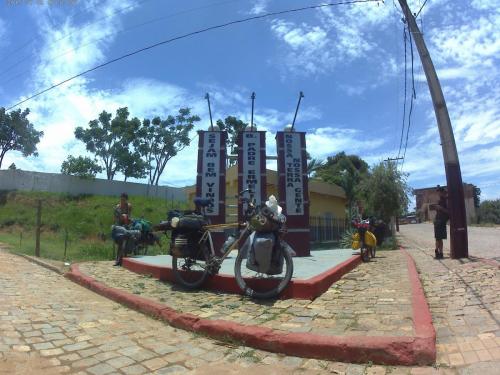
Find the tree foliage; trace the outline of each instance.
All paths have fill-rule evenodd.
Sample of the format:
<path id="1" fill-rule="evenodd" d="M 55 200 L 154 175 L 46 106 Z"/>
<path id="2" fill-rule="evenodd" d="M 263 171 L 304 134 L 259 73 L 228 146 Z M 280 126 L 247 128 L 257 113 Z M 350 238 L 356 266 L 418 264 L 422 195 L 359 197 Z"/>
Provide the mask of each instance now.
<path id="1" fill-rule="evenodd" d="M 138 153 L 133 148 L 136 133 L 141 125 L 140 120 L 136 118 L 129 119 L 129 112 L 127 107 L 123 107 L 118 109 L 113 120 L 111 114 L 105 111 L 102 112 L 97 119 L 90 121 L 87 130 L 82 127 L 77 127 L 75 131 L 75 137 L 79 140 L 85 143 L 87 150 L 95 155 L 103 163 L 106 174 L 108 180 L 113 180 L 117 172 L 122 172 L 126 177 L 133 177 L 129 173 L 136 175 L 144 174 L 144 171 L 137 171 L 136 168 L 127 168 L 128 164 L 132 162 L 137 165 L 141 165 L 137 158 Z"/>
<path id="2" fill-rule="evenodd" d="M 76 176 L 78 177 L 90 179 L 95 178 L 96 174 L 102 172 L 103 168 L 94 160 L 88 157 L 84 157 L 80 156 L 76 157 L 69 155 L 67 159 L 62 163 L 61 168 L 61 173 L 63 174 Z"/>
<path id="3" fill-rule="evenodd" d="M 237 154 L 238 150 L 237 142 L 239 133 L 244 131 L 249 124 L 233 116 L 228 116 L 223 120 L 219 119 L 216 123 L 219 127 L 221 131 L 227 131 L 228 135 L 227 146 L 229 154 Z M 236 164 L 236 160 L 231 159 L 228 165 L 232 165 Z"/>
<path id="4" fill-rule="evenodd" d="M 9 151 L 19 151 L 26 157 L 31 155 L 38 156 L 37 145 L 43 135 L 43 131 L 37 131 L 27 118 L 30 112 L 28 108 L 23 111 L 20 109 L 6 113 L 5 108 L 0 107 L 0 169 L 5 155 Z"/>
<path id="5" fill-rule="evenodd" d="M 381 162 L 373 167 L 370 174 L 363 180 L 359 188 L 359 193 L 364 203 L 365 212 L 369 216 L 375 216 L 382 219 L 387 222 L 394 216 L 398 216 L 406 212 L 409 202 L 410 189 L 406 182 L 406 175 L 397 170 L 397 164 L 393 162 Z"/>
<path id="6" fill-rule="evenodd" d="M 480 206 L 480 201 L 481 189 L 476 186 L 473 185 L 473 193 L 474 207 L 479 208 Z"/>
<path id="7" fill-rule="evenodd" d="M 150 185 L 158 185 L 161 176 L 169 160 L 190 144 L 190 140 L 189 135 L 196 122 L 200 121 L 199 116 L 191 114 L 190 108 L 180 108 L 175 116 L 169 115 L 164 121 L 160 117 L 156 117 L 152 120 L 144 119 L 138 133 L 134 143 L 140 155 L 145 158 L 145 163 Z"/>
<path id="8" fill-rule="evenodd" d="M 315 176 L 325 181 L 339 185 L 344 189 L 347 198 L 350 214 L 352 209 L 359 197 L 357 188 L 368 175 L 369 168 L 368 164 L 357 155 L 346 155 L 345 152 L 340 152 L 333 156 L 328 157 L 326 161 L 320 166 L 317 167 L 315 171 Z"/>
<path id="9" fill-rule="evenodd" d="M 10 170 L 16 170 L 18 169 L 15 164 L 16 163 L 11 163 L 11 165 L 7 168 Z"/>
<path id="10" fill-rule="evenodd" d="M 485 200 L 480 204 L 479 211 L 479 216 L 480 222 L 485 223 L 489 223 L 500 224 L 500 198 L 495 200 Z"/>

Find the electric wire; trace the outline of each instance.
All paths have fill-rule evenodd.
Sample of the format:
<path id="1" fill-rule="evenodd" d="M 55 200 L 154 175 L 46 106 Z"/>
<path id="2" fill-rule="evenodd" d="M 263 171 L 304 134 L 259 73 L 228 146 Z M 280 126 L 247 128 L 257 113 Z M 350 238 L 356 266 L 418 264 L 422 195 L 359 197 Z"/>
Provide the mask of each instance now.
<path id="1" fill-rule="evenodd" d="M 146 25 L 154 23 L 163 20 L 174 17 L 184 14 L 196 11 L 214 6 L 227 4 L 239 0 L 228 0 L 214 3 L 200 7 L 192 8 L 178 12 L 169 14 L 164 16 L 154 18 L 118 31 L 114 35 L 118 35 Z M 109 40 L 107 36 L 101 38 L 92 40 L 86 43 L 82 44 L 75 48 L 71 48 L 55 56 L 47 61 L 40 69 L 50 66 L 51 63 L 60 58 L 69 54 L 70 53 L 75 52 L 87 46 L 95 44 L 101 41 Z M 6 80 L 1 82 L 2 86 L 30 72 L 30 68 L 17 74 Z M 59 41 L 63 39 L 62 37 Z M 0 76 L 2 76 L 1 72 Z"/>
<path id="2" fill-rule="evenodd" d="M 408 116 L 408 122 L 406 136 L 405 146 L 401 166 L 401 170 L 403 169 L 408 143 L 410 129 L 411 127 L 411 119 L 413 111 L 414 105 L 414 100 L 416 99 L 416 95 L 414 75 L 414 59 L 413 44 L 411 31 L 409 29 L 409 40 L 411 55 L 411 69 L 412 89 L 412 93 L 410 101 L 410 108 Z"/>
<path id="3" fill-rule="evenodd" d="M 159 46 L 190 37 L 195 35 L 214 30 L 219 29 L 238 24 L 265 18 L 272 16 L 294 13 L 296 13 L 303 11 L 328 7 L 361 3 L 379 2 L 379 0 L 351 0 L 349 1 L 343 1 L 332 3 L 325 3 L 316 5 L 271 12 L 232 21 L 204 28 L 161 41 L 115 58 L 84 71 L 57 83 L 22 100 L 7 108 L 6 110 L 10 110 L 30 100 L 64 84 L 74 79 L 103 67 L 124 59 Z"/>
<path id="4" fill-rule="evenodd" d="M 406 114 L 407 90 L 407 37 L 406 26 L 405 24 L 403 28 L 404 50 L 404 96 L 403 111 L 403 115 L 401 133 L 399 148 L 397 158 L 401 157 L 400 156 L 403 142 L 404 130 L 405 130 Z"/>
<path id="5" fill-rule="evenodd" d="M 426 4 L 428 0 L 425 0 L 424 2 L 417 13 L 416 12 L 415 17 L 416 19 L 421 12 Z"/>

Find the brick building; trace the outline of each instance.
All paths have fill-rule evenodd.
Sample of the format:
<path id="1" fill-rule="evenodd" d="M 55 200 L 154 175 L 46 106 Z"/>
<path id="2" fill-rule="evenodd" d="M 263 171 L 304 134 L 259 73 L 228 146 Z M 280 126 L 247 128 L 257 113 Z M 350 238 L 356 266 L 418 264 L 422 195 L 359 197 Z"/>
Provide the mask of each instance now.
<path id="1" fill-rule="evenodd" d="M 436 213 L 436 211 L 429 209 L 429 205 L 438 203 L 439 199 L 439 195 L 435 187 L 428 188 L 414 189 L 413 192 L 416 197 L 416 214 L 420 222 L 433 221 Z M 475 185 L 464 183 L 464 191 L 466 214 L 467 222 L 468 224 L 476 222 L 477 218 L 477 210 L 474 204 L 474 191 Z"/>

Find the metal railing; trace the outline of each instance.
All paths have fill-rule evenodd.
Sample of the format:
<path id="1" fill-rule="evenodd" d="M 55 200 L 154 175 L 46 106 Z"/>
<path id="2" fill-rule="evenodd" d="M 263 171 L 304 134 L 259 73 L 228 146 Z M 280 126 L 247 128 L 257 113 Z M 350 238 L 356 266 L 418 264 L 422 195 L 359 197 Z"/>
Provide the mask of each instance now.
<path id="1" fill-rule="evenodd" d="M 315 243 L 330 242 L 339 241 L 348 226 L 346 220 L 341 218 L 336 218 L 316 216 L 310 216 L 310 242 Z"/>

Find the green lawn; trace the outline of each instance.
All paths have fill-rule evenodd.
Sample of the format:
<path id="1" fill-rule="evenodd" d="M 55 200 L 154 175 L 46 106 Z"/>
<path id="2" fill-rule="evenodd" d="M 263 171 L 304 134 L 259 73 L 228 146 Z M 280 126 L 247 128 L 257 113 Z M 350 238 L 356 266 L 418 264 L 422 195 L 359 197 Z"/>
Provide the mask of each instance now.
<path id="1" fill-rule="evenodd" d="M 113 242 L 110 237 L 110 230 L 113 220 L 113 209 L 119 198 L 103 196 L 72 196 L 60 194 L 37 192 L 0 192 L 0 242 L 7 244 L 11 251 L 34 255 L 35 241 L 36 208 L 38 199 L 42 200 L 42 216 L 40 256 L 48 259 L 75 261 L 112 259 L 114 255 Z M 130 197 L 129 201 L 133 204 L 132 217 L 142 217 L 153 223 L 157 223 L 166 218 L 167 211 L 173 208 L 187 209 L 186 203 L 172 202 L 157 198 L 137 197 Z M 155 246 L 148 249 L 148 254 L 165 253 L 168 240 L 162 234 L 162 247 Z M 64 255 L 66 232 L 68 239 L 67 243 L 66 258 Z"/>

